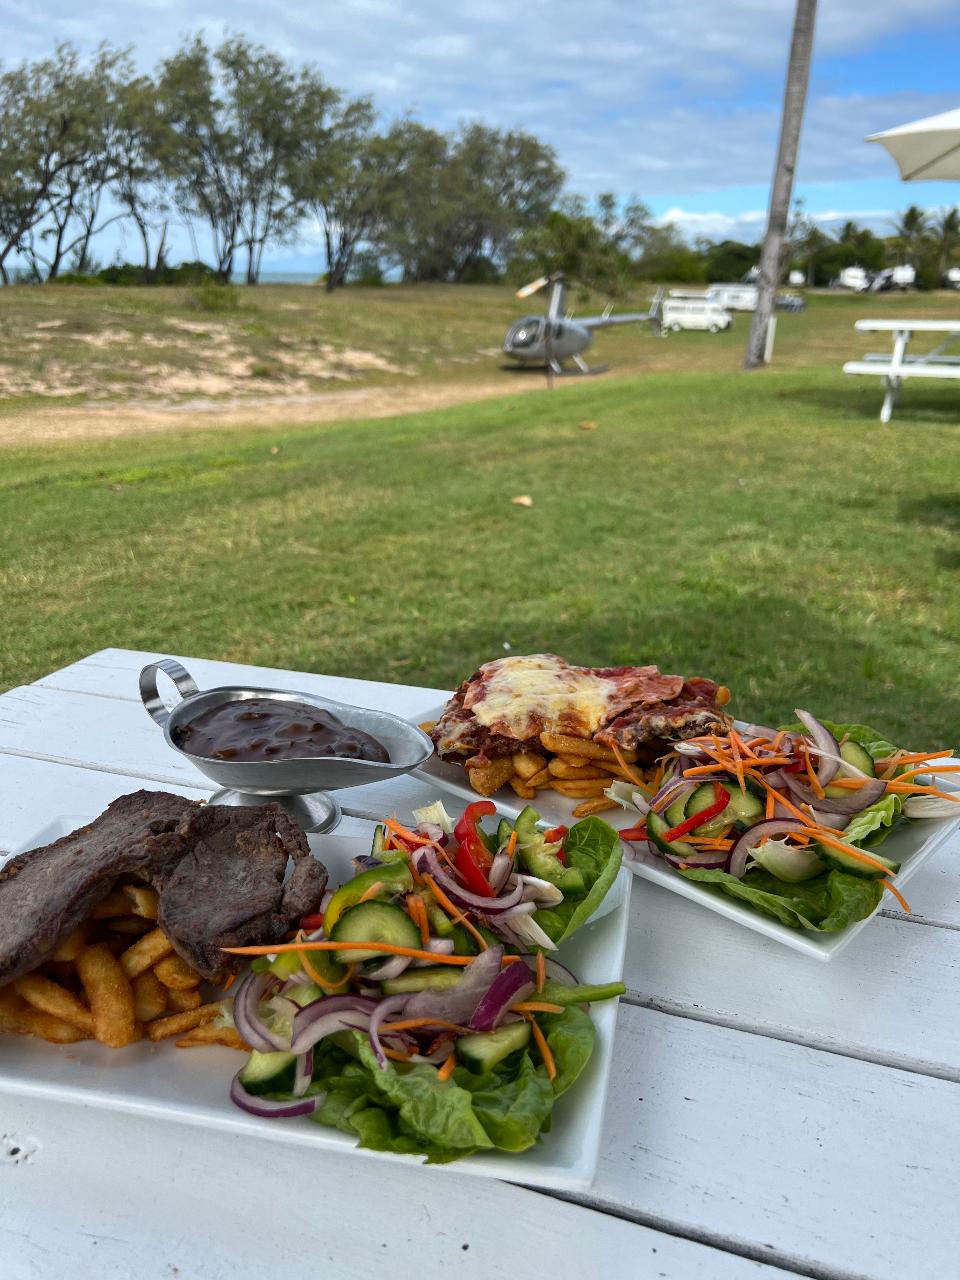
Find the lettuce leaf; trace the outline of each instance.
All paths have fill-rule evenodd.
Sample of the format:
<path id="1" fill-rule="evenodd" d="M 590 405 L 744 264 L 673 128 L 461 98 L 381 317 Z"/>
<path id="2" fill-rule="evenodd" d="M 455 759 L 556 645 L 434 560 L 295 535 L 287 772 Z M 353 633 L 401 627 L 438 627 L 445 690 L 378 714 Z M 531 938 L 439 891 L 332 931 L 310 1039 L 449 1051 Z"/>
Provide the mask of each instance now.
<path id="1" fill-rule="evenodd" d="M 877 731 L 866 725 L 855 723 L 839 723 L 818 717 L 823 725 L 839 740 L 845 736 L 863 747 L 874 760 L 891 755 L 897 748 Z M 787 732 L 808 732 L 800 722 L 794 722 L 780 727 Z"/>
<path id="2" fill-rule="evenodd" d="M 850 843 L 874 847 L 882 843 L 901 814 L 903 807 L 903 798 L 896 794 L 886 794 L 877 802 L 853 816 L 844 830 L 843 838 Z"/>
<path id="3" fill-rule="evenodd" d="M 883 887 L 880 880 L 860 878 L 835 870 L 807 882 L 787 883 L 758 868 L 752 869 L 740 880 L 720 870 L 689 868 L 680 872 L 685 878 L 705 884 L 729 896 L 738 898 L 789 927 L 834 932 L 871 914 L 882 899 Z"/>
<path id="4" fill-rule="evenodd" d="M 566 899 L 554 907 L 542 909 L 533 914 L 533 918 L 557 946 L 592 916 L 613 884 L 619 871 L 622 858 L 622 846 L 617 831 L 608 824 L 595 817 L 587 817 L 573 826 L 564 840 L 563 850 L 567 865 L 581 870 L 587 891 L 584 897 Z"/>

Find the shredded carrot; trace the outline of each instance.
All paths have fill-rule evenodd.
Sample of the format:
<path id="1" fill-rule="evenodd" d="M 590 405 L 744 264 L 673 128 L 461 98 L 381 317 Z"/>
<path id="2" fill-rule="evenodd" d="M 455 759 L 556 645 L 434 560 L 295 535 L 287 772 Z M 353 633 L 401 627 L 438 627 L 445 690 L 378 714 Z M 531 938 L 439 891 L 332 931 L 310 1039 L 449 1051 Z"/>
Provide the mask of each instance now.
<path id="1" fill-rule="evenodd" d="M 745 742 L 735 730 L 731 729 L 729 736 L 731 746 L 736 750 L 738 750 L 742 758 L 756 758 L 749 744 Z"/>
<path id="2" fill-rule="evenodd" d="M 512 1006 L 512 1009 L 522 1013 L 535 1012 L 562 1013 L 565 1007 L 549 1001 L 522 1001 Z"/>
<path id="3" fill-rule="evenodd" d="M 889 873 L 889 869 L 886 865 L 862 851 L 825 833 L 822 828 L 817 828 L 813 833 L 815 840 L 845 853 L 870 866 L 883 871 L 885 875 Z"/>
<path id="4" fill-rule="evenodd" d="M 749 776 L 760 783 L 777 801 L 806 825 L 813 828 L 817 825 L 811 817 L 804 813 L 782 794 L 774 789 L 766 780 L 762 774 L 757 771 L 751 769 L 746 771 Z"/>
<path id="5" fill-rule="evenodd" d="M 358 900 L 358 905 L 367 901 L 376 896 L 384 887 L 384 882 L 377 881 L 365 890 Z"/>
<path id="6" fill-rule="evenodd" d="M 226 991 L 230 989 L 237 979 L 237 973 L 231 973 L 223 985 L 223 990 Z"/>
<path id="7" fill-rule="evenodd" d="M 615 741 L 611 740 L 609 744 L 622 771 L 645 792 L 647 791 L 647 785 L 639 775 L 627 763 L 618 745 Z M 658 789 L 658 785 L 655 778 L 654 783 L 654 790 Z M 662 765 L 659 771 L 662 775 Z"/>
<path id="8" fill-rule="evenodd" d="M 778 731 L 772 742 L 771 747 L 772 750 L 777 751 L 780 747 L 786 735 L 786 731 Z"/>
<path id="9" fill-rule="evenodd" d="M 539 993 L 543 991 L 546 978 L 546 971 L 544 955 L 542 951 L 537 951 L 536 956 L 536 991 Z"/>
<path id="10" fill-rule="evenodd" d="M 805 751 L 801 753 L 807 776 L 811 787 L 818 799 L 825 799 L 825 793 L 822 786 L 813 769 L 810 757 L 809 752 Z"/>
<path id="11" fill-rule="evenodd" d="M 534 1038 L 542 1057 L 549 1080 L 555 1079 L 557 1072 L 555 1061 L 542 1031 L 534 1019 L 528 1015 Z"/>
<path id="12" fill-rule="evenodd" d="M 425 948 L 430 937 L 429 919 L 424 899 L 418 894 L 408 894 L 405 903 L 408 913 L 418 928 L 420 933 L 421 942 Z"/>
<path id="13" fill-rule="evenodd" d="M 960 793 L 951 793 L 945 792 L 935 787 L 902 782 L 898 779 L 887 781 L 886 788 L 888 793 L 903 794 L 922 794 L 935 796 L 960 803 Z M 868 778 L 845 778 L 836 780 L 835 785 L 845 789 L 858 789 L 873 780 Z"/>
<path id="14" fill-rule="evenodd" d="M 891 756 L 879 758 L 875 763 L 879 766 L 888 764 L 894 761 L 898 764 L 947 758 L 954 753 L 950 749 L 928 753 L 914 753 L 898 752 Z"/>
<path id="15" fill-rule="evenodd" d="M 421 1017 L 395 1021 L 385 1022 L 381 1025 L 381 1031 L 394 1031 L 409 1030 L 431 1026 L 444 1027 L 462 1033 L 468 1029 L 460 1024 L 434 1017 Z"/>
<path id="16" fill-rule="evenodd" d="M 765 819 L 769 820 L 774 817 L 776 800 L 774 792 L 769 789 L 766 796 L 765 811 Z"/>
<path id="17" fill-rule="evenodd" d="M 942 774 L 954 772 L 960 772 L 960 765 L 945 765 L 930 767 L 926 765 L 917 765 L 896 776 L 893 780 L 898 783 L 903 783 L 911 778 L 925 773 L 929 773 L 935 776 Z"/>
<path id="18" fill-rule="evenodd" d="M 724 770 L 724 766 L 718 763 L 714 763 L 709 765 L 694 767 L 684 770 L 683 777 L 694 777 L 703 776 L 722 771 Z"/>
<path id="19" fill-rule="evenodd" d="M 734 771 L 737 781 L 738 786 L 742 794 L 745 794 L 744 766 L 736 737 L 731 729 L 730 737 L 734 766 Z"/>
<path id="20" fill-rule="evenodd" d="M 410 1055 L 405 1054 L 382 1045 L 382 1050 L 385 1056 L 389 1059 L 400 1062 L 410 1062 Z"/>
<path id="21" fill-rule="evenodd" d="M 423 886 L 424 882 L 421 874 L 414 865 L 412 859 L 407 864 L 411 873 L 414 883 L 418 888 Z"/>
<path id="22" fill-rule="evenodd" d="M 227 954 L 258 956 L 269 956 L 291 952 L 303 953 L 313 951 L 364 950 L 387 954 L 402 955 L 415 959 L 428 960 L 433 964 L 444 964 L 464 966 L 470 963 L 474 957 L 435 953 L 419 949 L 377 942 L 345 941 L 341 942 L 325 941 L 300 942 L 221 948 Z M 503 964 L 520 962 L 521 956 L 505 955 L 502 960 Z"/>
<path id="23" fill-rule="evenodd" d="M 910 913 L 910 907 L 906 900 L 889 879 L 884 879 L 882 883 L 887 890 L 893 895 L 905 912 Z"/>
<path id="24" fill-rule="evenodd" d="M 507 855 L 512 858 L 514 855 L 516 850 L 518 839 L 517 832 L 514 830 L 511 832 L 507 843 L 506 850 Z"/>
<path id="25" fill-rule="evenodd" d="M 301 965 L 309 978 L 327 992 L 342 991 L 344 987 L 348 985 L 356 966 L 349 966 L 346 970 L 343 978 L 338 983 L 332 983 L 325 979 L 313 965 L 306 953 L 300 956 Z"/>
<path id="26" fill-rule="evenodd" d="M 487 950 L 487 943 L 483 936 L 467 918 L 463 911 L 457 908 L 438 885 L 433 876 L 425 875 L 424 880 L 442 907 L 448 912 L 455 923 L 461 923 L 474 938 L 482 950 Z"/>
<path id="27" fill-rule="evenodd" d="M 438 1070 L 437 1075 L 438 1079 L 444 1081 L 450 1078 L 456 1066 L 457 1061 L 455 1054 L 451 1052 L 440 1068 Z"/>
<path id="28" fill-rule="evenodd" d="M 720 839 L 713 840 L 709 839 L 692 839 L 686 842 L 682 837 L 678 842 L 689 843 L 693 849 L 712 851 L 727 851 L 733 847 L 733 841 Z"/>
<path id="29" fill-rule="evenodd" d="M 384 818 L 384 825 L 393 833 L 403 839 L 411 841 L 419 845 L 433 845 L 435 841 L 410 830 L 392 818 Z"/>

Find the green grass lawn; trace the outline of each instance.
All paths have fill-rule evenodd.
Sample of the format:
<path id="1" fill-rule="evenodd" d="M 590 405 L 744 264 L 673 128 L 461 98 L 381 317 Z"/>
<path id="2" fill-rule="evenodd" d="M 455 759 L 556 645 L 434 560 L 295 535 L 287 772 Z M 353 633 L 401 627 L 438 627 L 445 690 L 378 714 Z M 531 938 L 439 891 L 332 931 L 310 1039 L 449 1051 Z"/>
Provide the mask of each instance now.
<path id="1" fill-rule="evenodd" d="M 3 452 L 0 468 L 1 687 L 26 682 L 105 645 L 127 646 L 418 684 L 451 686 L 490 657 L 549 649 L 583 663 L 656 662 L 667 671 L 709 675 L 731 686 L 741 716 L 778 721 L 799 704 L 838 720 L 863 719 L 916 748 L 957 744 L 960 719 L 957 686 L 960 622 L 960 405 L 955 388 L 908 385 L 902 410 L 889 428 L 878 425 L 879 382 L 846 379 L 832 367 L 759 373 L 699 372 L 584 382 L 559 394 L 535 393 L 410 418 L 299 429 L 143 438 Z M 510 504 L 519 493 L 533 496 L 530 510 Z"/>

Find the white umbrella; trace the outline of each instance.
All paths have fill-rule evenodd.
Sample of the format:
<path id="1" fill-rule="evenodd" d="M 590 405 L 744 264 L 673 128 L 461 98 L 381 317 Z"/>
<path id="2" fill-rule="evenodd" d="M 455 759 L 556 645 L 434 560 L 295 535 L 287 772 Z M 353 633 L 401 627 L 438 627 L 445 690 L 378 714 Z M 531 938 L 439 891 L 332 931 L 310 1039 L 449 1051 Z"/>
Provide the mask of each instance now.
<path id="1" fill-rule="evenodd" d="M 896 127 L 867 137 L 867 141 L 881 143 L 896 161 L 903 181 L 932 180 L 960 180 L 960 108 Z"/>

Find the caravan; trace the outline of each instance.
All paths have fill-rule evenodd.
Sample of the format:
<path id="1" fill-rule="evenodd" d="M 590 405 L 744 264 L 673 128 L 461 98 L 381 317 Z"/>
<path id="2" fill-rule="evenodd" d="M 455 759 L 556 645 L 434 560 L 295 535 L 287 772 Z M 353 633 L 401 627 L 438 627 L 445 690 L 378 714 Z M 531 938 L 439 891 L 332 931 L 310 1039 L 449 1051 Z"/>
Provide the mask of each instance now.
<path id="1" fill-rule="evenodd" d="M 676 292 L 663 299 L 660 321 L 662 334 L 666 335 L 667 331 L 678 332 L 685 330 L 704 330 L 714 333 L 730 328 L 732 321 L 730 313 L 721 306 L 708 293 L 684 293 Z"/>
<path id="2" fill-rule="evenodd" d="M 715 283 L 708 286 L 707 295 L 720 306 L 729 310 L 751 312 L 757 310 L 758 288 L 755 283 Z"/>

